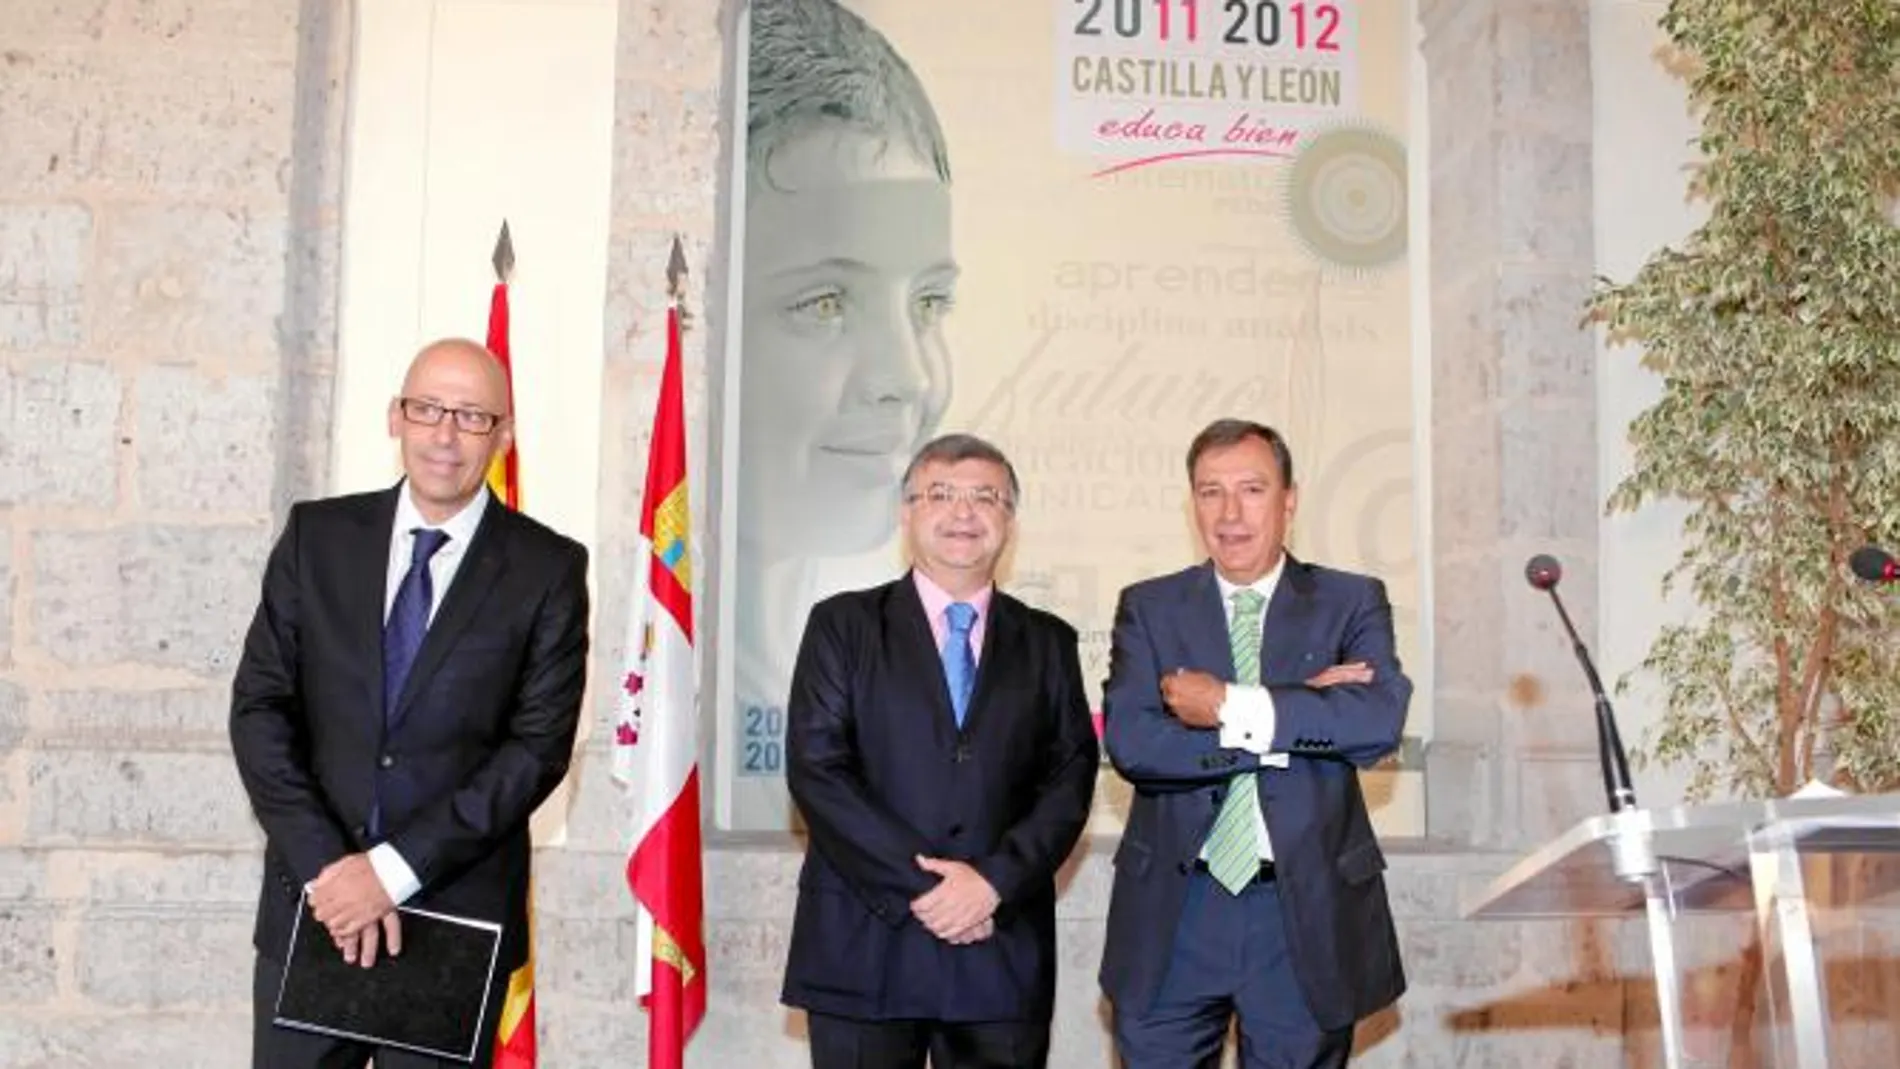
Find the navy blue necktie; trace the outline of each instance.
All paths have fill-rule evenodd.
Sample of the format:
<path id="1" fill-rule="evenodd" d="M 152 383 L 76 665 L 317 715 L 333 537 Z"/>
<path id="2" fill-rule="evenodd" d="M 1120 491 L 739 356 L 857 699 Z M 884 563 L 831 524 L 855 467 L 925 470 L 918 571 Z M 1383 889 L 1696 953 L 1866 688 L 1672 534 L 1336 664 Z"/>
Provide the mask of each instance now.
<path id="1" fill-rule="evenodd" d="M 444 531 L 426 528 L 413 529 L 414 540 L 411 564 L 400 584 L 383 632 L 384 686 L 384 714 L 386 721 L 394 715 L 398 701 L 427 629 L 434 596 L 429 561 L 450 539 Z"/>
<path id="2" fill-rule="evenodd" d="M 943 648 L 940 652 L 957 726 L 963 726 L 972 692 L 976 671 L 975 657 L 971 642 L 971 634 L 977 615 L 975 606 L 957 601 L 946 608 L 947 633 Z"/>
<path id="3" fill-rule="evenodd" d="M 439 530 L 417 527 L 411 531 L 414 537 L 411 563 L 400 584 L 383 630 L 384 694 L 384 716 L 386 726 L 393 717 L 406 680 L 426 633 L 433 600 L 433 584 L 428 562 L 449 540 L 450 536 Z M 382 838 L 383 776 L 379 773 L 367 825 L 368 836 L 374 841 Z"/>

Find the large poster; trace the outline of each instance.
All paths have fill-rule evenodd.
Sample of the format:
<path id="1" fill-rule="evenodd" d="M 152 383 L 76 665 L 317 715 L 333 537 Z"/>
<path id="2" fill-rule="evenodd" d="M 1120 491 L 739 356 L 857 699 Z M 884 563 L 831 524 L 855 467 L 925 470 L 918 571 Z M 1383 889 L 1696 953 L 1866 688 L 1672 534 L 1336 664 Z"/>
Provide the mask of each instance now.
<path id="1" fill-rule="evenodd" d="M 785 693 L 807 610 L 828 592 L 887 581 L 905 568 L 896 537 L 898 480 L 911 451 L 940 430 L 970 430 L 1009 453 L 1025 485 L 1004 586 L 1076 625 L 1092 700 L 1099 700 L 1117 591 L 1127 583 L 1201 560 L 1186 494 L 1185 449 L 1196 430 L 1221 415 L 1261 419 L 1288 436 L 1303 497 L 1291 548 L 1309 560 L 1376 573 L 1389 583 L 1403 658 L 1417 665 L 1418 580 L 1405 154 L 1410 34 L 1403 0 L 1310 3 L 1281 0 L 754 0 L 746 17 L 732 209 L 733 263 L 721 456 L 725 533 L 713 693 L 716 823 L 733 831 L 793 826 L 784 784 Z M 1420 833 L 1423 812 L 1401 769 L 1371 791 L 1382 831 Z M 1118 829 L 1127 790 L 1105 765 L 1094 830 Z M 1420 694 L 1407 734 L 1429 735 L 1429 710 Z"/>

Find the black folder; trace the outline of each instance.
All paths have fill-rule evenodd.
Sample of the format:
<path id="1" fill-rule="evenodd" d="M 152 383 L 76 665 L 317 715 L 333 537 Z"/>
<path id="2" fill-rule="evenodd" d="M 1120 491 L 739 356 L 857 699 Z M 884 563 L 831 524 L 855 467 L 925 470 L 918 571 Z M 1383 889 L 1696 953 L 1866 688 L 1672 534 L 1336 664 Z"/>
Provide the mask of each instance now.
<path id="1" fill-rule="evenodd" d="M 393 957 L 380 952 L 372 968 L 346 962 L 325 928 L 312 917 L 306 900 L 294 925 L 274 1017 L 277 1025 L 464 1061 L 473 1061 L 484 1028 L 492 1028 L 489 1002 L 502 932 L 496 923 L 401 907 L 402 953 Z"/>

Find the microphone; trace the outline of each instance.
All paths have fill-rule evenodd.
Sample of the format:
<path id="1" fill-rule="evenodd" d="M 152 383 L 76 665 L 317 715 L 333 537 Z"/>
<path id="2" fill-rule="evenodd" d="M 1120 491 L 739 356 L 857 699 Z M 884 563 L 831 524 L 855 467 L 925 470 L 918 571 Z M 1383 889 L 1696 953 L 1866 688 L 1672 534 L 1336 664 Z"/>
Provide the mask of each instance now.
<path id="1" fill-rule="evenodd" d="M 1553 591 L 1561 578 L 1561 564 L 1551 555 L 1540 554 L 1530 559 L 1526 566 L 1526 577 L 1531 586 L 1540 591 Z"/>
<path id="2" fill-rule="evenodd" d="M 1900 564 L 1892 555 L 1874 545 L 1866 545 L 1856 550 L 1850 557 L 1849 565 L 1854 574 L 1861 579 L 1871 583 L 1885 583 L 1900 580 Z"/>
<path id="3" fill-rule="evenodd" d="M 1616 723 L 1613 709 L 1588 651 L 1578 635 L 1557 592 L 1563 569 L 1556 558 L 1541 553 L 1528 560 L 1525 571 L 1526 579 L 1533 588 L 1548 594 L 1572 643 L 1594 697 L 1600 761 L 1606 794 L 1611 812 L 1618 813 L 1637 807 L 1626 754 Z"/>

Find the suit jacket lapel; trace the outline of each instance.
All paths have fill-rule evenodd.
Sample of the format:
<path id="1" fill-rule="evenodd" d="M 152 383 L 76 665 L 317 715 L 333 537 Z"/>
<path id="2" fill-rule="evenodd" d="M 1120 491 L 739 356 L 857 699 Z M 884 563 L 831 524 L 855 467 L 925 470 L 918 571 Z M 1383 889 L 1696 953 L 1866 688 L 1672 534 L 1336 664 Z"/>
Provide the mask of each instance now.
<path id="1" fill-rule="evenodd" d="M 887 633 L 896 636 L 892 651 L 899 670 L 927 683 L 925 689 L 930 692 L 931 708 L 935 714 L 931 718 L 932 728 L 940 743 L 948 744 L 956 729 L 954 711 L 949 700 L 948 685 L 932 629 L 912 575 L 908 572 L 893 584 L 892 595 L 887 604 Z"/>
<path id="2" fill-rule="evenodd" d="M 1192 667 L 1203 667 L 1225 679 L 1247 684 L 1275 684 L 1299 681 L 1311 675 L 1301 640 L 1313 610 L 1314 583 L 1308 567 L 1288 554 L 1280 581 L 1267 607 L 1262 629 L 1261 680 L 1236 680 L 1227 618 L 1228 608 L 1224 603 L 1211 561 L 1192 571 L 1180 607 L 1179 631 L 1187 645 Z"/>
<path id="3" fill-rule="evenodd" d="M 1206 562 L 1189 572 L 1177 609 L 1179 616 L 1177 630 L 1186 646 L 1188 663 L 1184 665 L 1163 665 L 1164 670 L 1180 667 L 1203 670 L 1224 680 L 1233 680 L 1235 672 L 1227 627 L 1227 614 L 1211 562 Z"/>
<path id="4" fill-rule="evenodd" d="M 1304 640 L 1314 610 L 1314 582 L 1309 567 L 1288 554 L 1280 580 L 1268 605 L 1263 625 L 1261 658 L 1263 681 L 1269 684 L 1291 684 L 1309 678 L 1320 666 L 1310 665 Z"/>
<path id="5" fill-rule="evenodd" d="M 361 530 L 359 544 L 338 548 L 362 561 L 377 561 L 378 567 L 352 567 L 345 570 L 352 577 L 344 586 L 344 612 L 356 635 L 360 636 L 357 662 L 363 666 L 366 708 L 373 710 L 379 723 L 383 716 L 384 661 L 382 639 L 388 594 L 388 568 L 399 485 L 374 497 L 358 517 Z"/>
<path id="6" fill-rule="evenodd" d="M 998 589 L 992 589 L 976 678 L 964 726 L 965 733 L 973 733 L 981 712 L 987 707 L 989 698 L 997 688 L 1012 664 L 1021 664 L 1021 658 L 999 655 L 997 651 L 1020 649 L 1025 627 L 1022 608 L 1014 599 L 1006 596 Z"/>
<path id="7" fill-rule="evenodd" d="M 505 563 L 505 539 L 499 529 L 507 522 L 506 508 L 491 495 L 480 525 L 463 561 L 457 568 L 446 595 L 428 628 L 399 698 L 395 712 L 389 719 L 392 728 L 401 723 L 418 694 L 441 665 L 461 634 L 475 617 L 503 571 Z"/>

